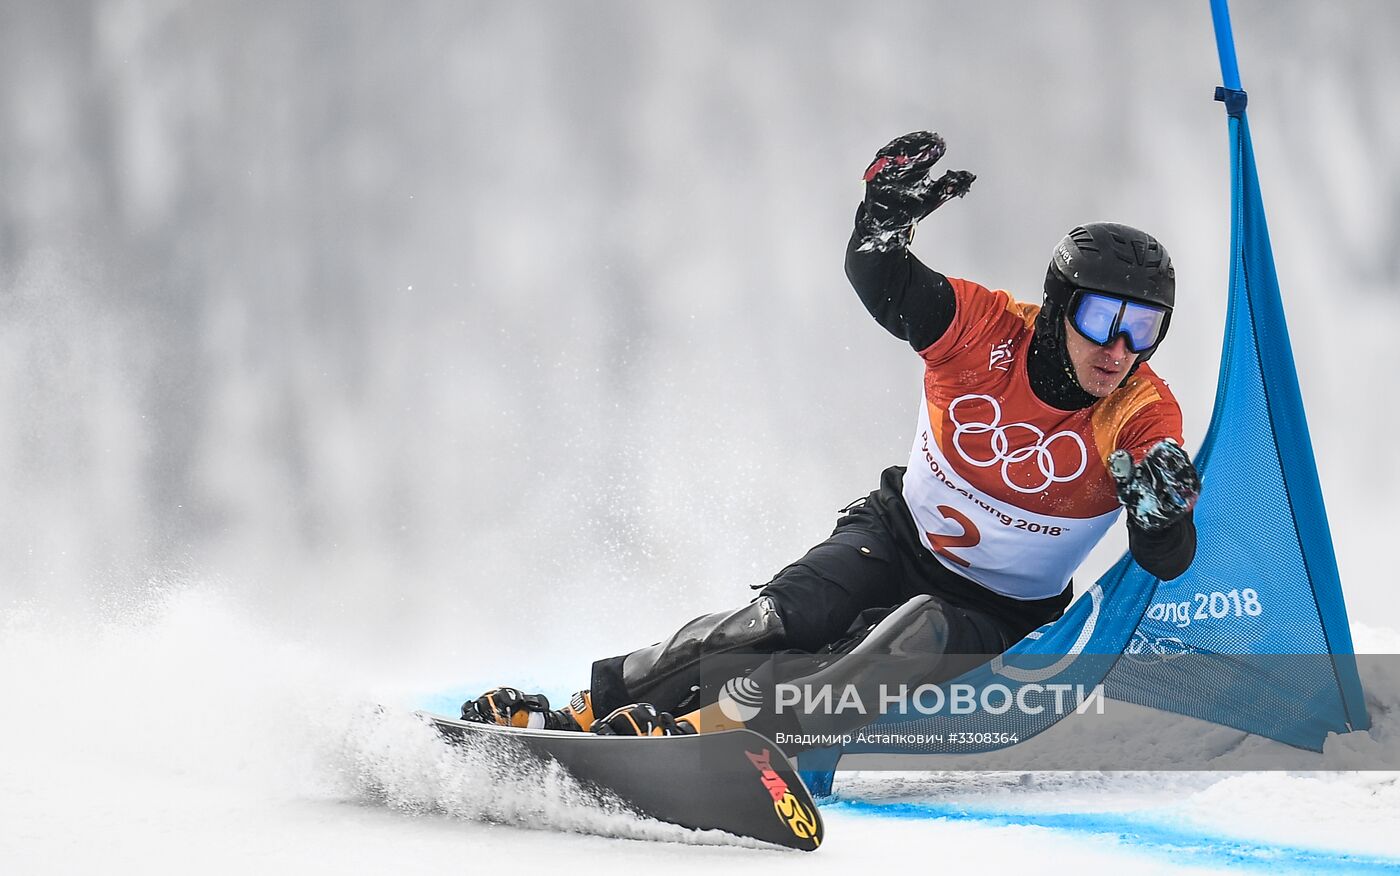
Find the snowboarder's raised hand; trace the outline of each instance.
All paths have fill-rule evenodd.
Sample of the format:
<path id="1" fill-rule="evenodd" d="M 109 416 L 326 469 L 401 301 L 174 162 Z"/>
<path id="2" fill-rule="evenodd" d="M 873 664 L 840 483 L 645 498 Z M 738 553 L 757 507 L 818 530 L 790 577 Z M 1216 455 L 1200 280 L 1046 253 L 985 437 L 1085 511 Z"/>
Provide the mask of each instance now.
<path id="1" fill-rule="evenodd" d="M 1129 453 L 1119 449 L 1109 456 L 1108 469 L 1116 484 L 1117 495 L 1134 523 L 1144 531 L 1162 530 L 1184 517 L 1195 505 L 1201 489 L 1200 478 L 1189 456 L 1171 439 L 1165 439 L 1151 448 L 1140 463 L 1134 463 Z"/>
<path id="2" fill-rule="evenodd" d="M 860 251 L 886 251 L 907 246 L 917 223 L 951 198 L 965 196 L 976 176 L 966 171 L 948 171 L 935 180 L 932 170 L 946 150 L 945 140 L 937 133 L 920 131 L 901 136 L 880 149 L 864 174 L 866 186 L 864 205 L 857 218 L 857 226 L 862 237 Z"/>
<path id="3" fill-rule="evenodd" d="M 698 731 L 687 720 L 678 720 L 668 712 L 659 712 L 652 704 L 640 703 L 620 707 L 592 724 L 590 732 L 599 735 L 638 736 L 659 735 L 663 736 L 692 735 Z"/>

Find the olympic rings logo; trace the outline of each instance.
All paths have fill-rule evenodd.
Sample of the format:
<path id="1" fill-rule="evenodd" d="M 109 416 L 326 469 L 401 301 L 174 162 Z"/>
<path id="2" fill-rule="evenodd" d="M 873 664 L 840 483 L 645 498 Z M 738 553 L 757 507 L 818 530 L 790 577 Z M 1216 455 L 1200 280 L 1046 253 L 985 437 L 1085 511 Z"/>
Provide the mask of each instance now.
<path id="1" fill-rule="evenodd" d="M 984 468 L 999 464 L 1004 483 L 1011 489 L 1024 494 L 1039 493 L 1053 484 L 1073 481 L 1081 475 L 1087 467 L 1088 455 L 1083 441 L 1077 433 L 1066 430 L 1055 433 L 1047 437 L 1042 430 L 1028 423 L 1001 424 L 1002 409 L 995 398 L 981 394 L 962 396 L 954 400 L 947 409 L 948 417 L 955 426 L 952 443 L 964 460 L 974 466 Z M 1055 441 L 1068 440 L 1077 446 L 1079 455 L 1078 467 L 1069 475 L 1059 475 L 1051 447 Z M 1010 466 L 1033 459 L 1043 479 L 1038 485 L 1027 488 L 1015 484 L 1009 474 Z M 986 401 L 992 408 L 991 422 L 962 422 L 955 413 L 959 405 L 974 400 Z M 989 434 L 992 455 L 991 459 L 980 459 L 969 454 L 962 444 L 963 436 Z M 1019 430 L 1033 442 L 1011 451 L 1015 430 Z"/>

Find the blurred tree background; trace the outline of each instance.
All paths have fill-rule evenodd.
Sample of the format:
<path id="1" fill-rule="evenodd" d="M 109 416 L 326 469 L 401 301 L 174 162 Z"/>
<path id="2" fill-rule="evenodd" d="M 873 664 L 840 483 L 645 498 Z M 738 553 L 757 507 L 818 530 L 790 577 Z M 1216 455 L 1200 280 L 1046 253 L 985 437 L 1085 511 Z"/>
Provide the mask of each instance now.
<path id="1" fill-rule="evenodd" d="M 973 193 L 927 220 L 914 249 L 932 266 L 1036 301 L 1051 246 L 1076 222 L 1112 218 L 1152 230 L 1177 261 L 1181 307 L 1156 365 L 1181 396 L 1193 445 L 1208 426 L 1223 326 L 1228 230 L 1227 140 L 1207 4 L 887 2 L 488 2 L 0 1 L 0 605 L 127 606 L 164 587 L 205 581 L 241 593 L 281 622 L 391 643 L 422 635 L 451 645 L 482 619 L 522 613 L 545 629 L 573 623 L 583 648 L 638 644 L 666 623 L 737 601 L 830 530 L 836 509 L 873 488 L 882 467 L 904 461 L 917 402 L 919 361 L 871 321 L 846 284 L 840 264 L 864 164 L 888 138 L 924 127 L 948 136 L 948 166 L 979 174 Z M 1352 615 L 1396 608 L 1384 543 L 1393 528 L 1397 471 L 1373 439 L 1394 434 L 1400 255 L 1400 116 L 1387 110 L 1400 90 L 1400 6 L 1382 0 L 1315 3 L 1255 0 L 1233 4 L 1243 77 L 1301 375 Z M 1122 548 L 1121 539 L 1095 553 L 1085 583 Z"/>

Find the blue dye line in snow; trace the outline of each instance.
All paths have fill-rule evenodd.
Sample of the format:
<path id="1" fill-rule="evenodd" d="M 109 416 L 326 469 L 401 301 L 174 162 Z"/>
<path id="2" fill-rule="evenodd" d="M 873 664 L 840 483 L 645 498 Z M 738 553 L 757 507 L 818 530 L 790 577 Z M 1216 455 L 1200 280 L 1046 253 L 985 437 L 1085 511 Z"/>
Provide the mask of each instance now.
<path id="1" fill-rule="evenodd" d="M 998 826 L 1039 826 L 1078 835 L 1088 835 L 1116 840 L 1133 849 L 1185 866 L 1210 866 L 1274 872 L 1293 870 L 1299 872 L 1400 873 L 1400 859 L 1273 845 L 1209 835 L 1114 813 L 1018 813 L 974 810 L 934 803 L 880 803 L 836 798 L 822 804 L 823 810 L 893 818 L 963 821 Z"/>
<path id="2" fill-rule="evenodd" d="M 468 695 L 462 694 L 451 695 L 446 693 L 424 698 L 419 704 L 418 708 L 431 713 L 455 718 L 459 715 L 461 706 L 466 700 L 475 699 L 480 693 Z M 488 687 L 481 687 L 482 691 L 487 691 Z"/>

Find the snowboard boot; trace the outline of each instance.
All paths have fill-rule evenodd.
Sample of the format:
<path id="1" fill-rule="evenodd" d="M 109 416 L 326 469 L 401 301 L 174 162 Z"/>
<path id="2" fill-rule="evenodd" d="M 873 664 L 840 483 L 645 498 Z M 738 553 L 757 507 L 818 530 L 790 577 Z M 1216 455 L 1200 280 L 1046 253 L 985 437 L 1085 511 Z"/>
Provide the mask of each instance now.
<path id="1" fill-rule="evenodd" d="M 637 703 L 618 708 L 605 717 L 593 722 L 589 731 L 598 735 L 637 736 L 664 736 L 695 735 L 697 728 L 684 718 L 678 719 L 667 712 L 660 712 L 653 705 L 646 703 Z"/>
<path id="2" fill-rule="evenodd" d="M 516 688 L 498 687 L 486 692 L 482 696 L 464 703 L 461 710 L 462 721 L 534 729 L 578 732 L 587 731 L 594 722 L 590 692 L 586 690 L 575 693 L 566 708 L 551 710 L 547 698 L 542 694 L 524 694 Z"/>

